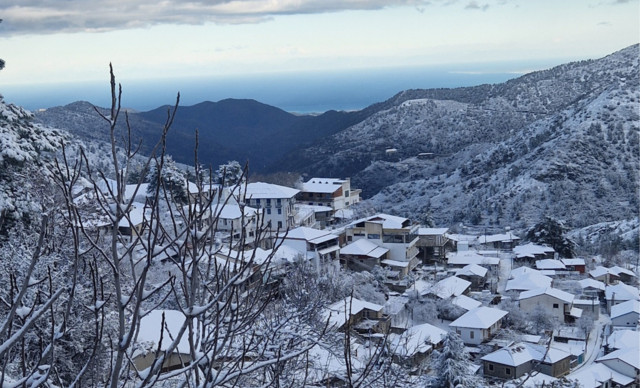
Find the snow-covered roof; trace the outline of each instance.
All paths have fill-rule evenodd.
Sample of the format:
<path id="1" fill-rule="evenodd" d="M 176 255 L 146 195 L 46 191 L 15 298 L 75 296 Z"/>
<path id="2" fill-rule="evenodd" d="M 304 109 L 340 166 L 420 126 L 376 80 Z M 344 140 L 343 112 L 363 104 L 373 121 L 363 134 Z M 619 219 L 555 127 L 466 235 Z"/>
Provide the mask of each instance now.
<path id="1" fill-rule="evenodd" d="M 442 299 L 447 299 L 454 296 L 458 296 L 464 293 L 468 289 L 471 284 L 469 281 L 453 276 L 446 278 L 439 281 L 431 288 L 430 292 Z"/>
<path id="2" fill-rule="evenodd" d="M 296 189 L 284 186 L 260 182 L 247 184 L 246 191 L 246 198 L 257 199 L 278 199 L 293 198 L 301 191 Z"/>
<path id="3" fill-rule="evenodd" d="M 509 277 L 510 278 L 515 278 L 525 274 L 535 274 L 539 275 L 542 274 L 539 270 L 525 266 L 522 266 L 511 270 Z"/>
<path id="4" fill-rule="evenodd" d="M 329 319 L 329 325 L 338 328 L 342 327 L 346 322 L 347 318 L 344 314 L 348 311 L 350 312 L 349 316 L 358 314 L 361 311 L 366 309 L 374 311 L 381 311 L 384 306 L 379 305 L 361 300 L 356 298 L 346 297 L 346 298 L 332 304 L 325 309 L 324 314 L 324 320 Z"/>
<path id="5" fill-rule="evenodd" d="M 513 251 L 516 256 L 520 258 L 523 257 L 529 257 L 533 258 L 536 255 L 543 255 L 555 252 L 554 249 L 543 245 L 539 245 L 531 243 L 527 243 L 529 244 L 520 245 L 513 248 Z"/>
<path id="6" fill-rule="evenodd" d="M 439 344 L 448 333 L 444 330 L 432 325 L 426 323 L 411 327 L 401 334 L 393 339 L 391 346 L 392 351 L 397 355 L 404 357 L 410 357 L 417 353 L 422 353 L 430 351 L 434 345 Z"/>
<path id="7" fill-rule="evenodd" d="M 640 315 L 640 301 L 636 300 L 626 300 L 628 301 L 612 306 L 611 307 L 611 312 L 610 316 L 612 319 L 618 317 L 631 313 L 635 313 Z"/>
<path id="8" fill-rule="evenodd" d="M 610 273 L 608 268 L 601 266 L 597 266 L 596 268 L 590 271 L 589 270 L 589 275 L 593 277 L 594 278 L 600 277 L 606 275 Z"/>
<path id="9" fill-rule="evenodd" d="M 500 260 L 499 258 L 495 257 L 486 257 L 479 254 L 473 251 L 463 251 L 461 252 L 451 252 L 447 253 L 447 261 L 449 265 L 466 265 L 470 264 L 485 265 L 498 265 Z"/>
<path id="10" fill-rule="evenodd" d="M 592 288 L 604 291 L 606 286 L 603 282 L 590 278 L 586 278 L 579 281 L 580 286 L 584 289 L 587 288 Z"/>
<path id="11" fill-rule="evenodd" d="M 595 362 L 604 362 L 605 364 L 610 360 L 618 360 L 622 362 L 631 366 L 637 370 L 640 370 L 640 351 L 636 348 L 628 347 L 630 348 L 626 348 L 618 349 L 610 353 L 600 357 Z"/>
<path id="12" fill-rule="evenodd" d="M 418 235 L 424 236 L 431 235 L 443 235 L 447 233 L 449 229 L 447 228 L 430 228 L 422 227 L 418 229 Z"/>
<path id="13" fill-rule="evenodd" d="M 343 180 L 334 178 L 310 178 L 307 182 L 303 183 L 302 188 L 302 192 L 321 193 L 333 193 L 337 190 L 343 187 L 341 185 L 347 181 Z"/>
<path id="14" fill-rule="evenodd" d="M 233 220 L 242 218 L 243 213 L 246 218 L 250 218 L 254 216 L 258 213 L 258 209 L 253 208 L 245 205 L 242 209 L 238 204 L 232 203 L 226 203 L 217 205 L 213 208 L 214 214 L 219 214 L 219 219 L 224 219 Z"/>
<path id="15" fill-rule="evenodd" d="M 380 213 L 366 219 L 367 222 L 381 223 L 384 229 L 403 229 L 409 220 L 407 218 Z"/>
<path id="16" fill-rule="evenodd" d="M 466 276 L 474 276 L 485 277 L 488 271 L 487 269 L 477 264 L 469 264 L 459 269 L 455 272 L 456 277 L 462 275 Z"/>
<path id="17" fill-rule="evenodd" d="M 299 210 L 307 210 L 315 213 L 326 212 L 330 212 L 334 209 L 328 206 L 315 205 L 301 204 L 297 204 L 296 203 L 295 208 Z"/>
<path id="18" fill-rule="evenodd" d="M 468 311 L 476 308 L 481 306 L 482 304 L 481 302 L 474 299 L 465 295 L 460 295 L 455 297 L 451 300 L 452 304 L 456 305 Z"/>
<path id="19" fill-rule="evenodd" d="M 581 368 L 577 371 L 565 377 L 569 380 L 574 380 L 579 382 L 581 388 L 601 388 L 605 382 L 609 382 L 611 380 L 622 386 L 626 386 L 633 382 L 633 378 L 624 375 L 600 363 L 592 363 Z"/>
<path id="20" fill-rule="evenodd" d="M 507 312 L 499 309 L 482 306 L 469 311 L 454 321 L 450 323 L 450 326 L 455 327 L 487 329 L 507 315 Z"/>
<path id="21" fill-rule="evenodd" d="M 547 348 L 546 346 L 536 344 L 520 342 L 488 354 L 481 358 L 484 361 L 492 362 L 515 367 L 521 365 L 533 360 L 540 361 L 546 363 L 552 364 L 571 356 L 570 353 L 560 349 L 552 347 Z"/>
<path id="22" fill-rule="evenodd" d="M 159 351 L 167 350 L 176 338 L 187 317 L 180 311 L 176 310 L 154 310 L 140 320 L 140 328 L 137 339 L 137 343 L 150 351 L 154 351 L 158 350 L 158 343 L 162 334 L 162 343 L 160 344 Z M 181 337 L 175 349 L 178 353 L 188 354 L 190 350 L 187 336 L 186 334 Z M 162 317 L 164 313 L 165 324 L 163 328 L 162 324 Z"/>
<path id="23" fill-rule="evenodd" d="M 140 225 L 144 222 L 144 216 L 145 205 L 141 203 L 133 202 L 127 217 L 122 218 L 119 222 L 118 227 L 128 227 Z"/>
<path id="24" fill-rule="evenodd" d="M 616 266 L 609 268 L 609 272 L 618 276 L 621 274 L 624 274 L 633 277 L 637 277 L 637 275 L 632 271 L 628 269 L 622 267 Z"/>
<path id="25" fill-rule="evenodd" d="M 386 259 L 381 262 L 381 264 L 384 264 L 391 267 L 398 267 L 403 268 L 408 267 L 410 263 L 408 262 L 400 261 L 396 260 Z"/>
<path id="26" fill-rule="evenodd" d="M 605 296 L 607 300 L 623 301 L 632 300 L 636 300 L 640 299 L 639 291 L 638 288 L 623 283 L 619 283 L 615 285 L 609 285 L 605 287 Z"/>
<path id="27" fill-rule="evenodd" d="M 288 232 L 284 232 L 279 235 L 279 238 L 290 239 L 305 240 L 311 243 L 315 243 L 316 244 L 333 239 L 339 239 L 339 236 L 333 234 L 325 230 L 321 230 L 313 228 L 301 226 L 290 230 Z"/>
<path id="28" fill-rule="evenodd" d="M 518 241 L 521 239 L 515 235 L 511 231 L 506 233 L 489 235 L 482 235 L 477 237 L 479 244 L 484 244 L 496 242 L 507 242 Z"/>
<path id="29" fill-rule="evenodd" d="M 624 330 L 614 330 L 608 338 L 606 343 L 610 348 L 617 349 L 632 348 L 636 349 L 640 349 L 640 332 L 633 330 L 626 329 Z"/>
<path id="30" fill-rule="evenodd" d="M 563 258 L 559 260 L 566 266 L 583 266 L 587 263 L 585 263 L 585 259 L 581 258 Z"/>
<path id="31" fill-rule="evenodd" d="M 567 303 L 572 303 L 574 299 L 574 295 L 564 291 L 555 288 L 549 287 L 541 288 L 524 291 L 520 293 L 519 300 L 522 300 L 542 295 L 547 295 L 555 298 Z"/>
<path id="32" fill-rule="evenodd" d="M 526 272 L 520 275 L 508 280 L 505 289 L 506 291 L 515 290 L 525 290 L 523 291 L 550 287 L 552 283 L 552 279 L 550 277 L 534 272 Z"/>
<path id="33" fill-rule="evenodd" d="M 389 249 L 381 247 L 370 241 L 366 239 L 359 239 L 341 248 L 340 253 L 342 255 L 348 255 L 365 256 L 377 258 L 381 257 L 389 251 Z"/>
<path id="34" fill-rule="evenodd" d="M 535 265 L 538 270 L 565 270 L 566 268 L 565 263 L 564 265 L 562 261 L 553 259 L 544 259 L 540 260 L 536 260 Z"/>

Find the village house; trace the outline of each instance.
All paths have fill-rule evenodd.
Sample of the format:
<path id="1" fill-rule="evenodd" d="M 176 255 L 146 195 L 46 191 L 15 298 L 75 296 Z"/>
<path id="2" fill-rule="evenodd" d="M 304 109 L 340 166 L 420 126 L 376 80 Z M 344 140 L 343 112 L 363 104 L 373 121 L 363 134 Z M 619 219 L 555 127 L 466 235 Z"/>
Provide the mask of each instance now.
<path id="1" fill-rule="evenodd" d="M 446 254 L 447 258 L 447 266 L 453 268 L 461 268 L 465 266 L 473 264 L 481 266 L 488 269 L 493 274 L 497 274 L 500 261 L 500 259 L 496 257 L 488 257 L 481 255 L 475 251 L 467 250 L 468 251 L 449 252 Z"/>
<path id="2" fill-rule="evenodd" d="M 418 228 L 418 224 L 412 224 L 409 219 L 385 214 L 378 214 L 373 216 L 356 221 L 347 226 L 345 230 L 347 243 L 354 242 L 360 239 L 365 239 L 379 246 L 389 250 L 387 259 L 396 261 L 409 263 L 408 269 L 409 271 L 416 267 L 419 262 L 417 258 L 418 251 L 416 246 L 418 239 L 417 232 Z"/>
<path id="3" fill-rule="evenodd" d="M 441 348 L 443 341 L 448 333 L 444 330 L 429 324 L 424 324 L 416 325 L 409 328 L 401 334 L 397 335 L 393 335 L 390 341 L 391 345 L 391 350 L 396 360 L 405 363 L 412 367 L 417 367 L 435 349 Z"/>
<path id="4" fill-rule="evenodd" d="M 539 306 L 556 318 L 559 323 L 563 323 L 569 321 L 573 318 L 578 318 L 582 311 L 573 307 L 574 295 L 564 291 L 549 287 L 520 292 L 519 305 L 521 310 L 527 313 L 532 313 Z"/>
<path id="5" fill-rule="evenodd" d="M 455 276 L 462 279 L 469 281 L 471 283 L 470 288 L 471 291 L 481 291 L 486 288 L 487 276 L 488 271 L 486 268 L 476 264 L 469 264 L 455 271 Z"/>
<path id="6" fill-rule="evenodd" d="M 538 244 L 528 243 L 529 244 L 519 245 L 513 248 L 514 258 L 514 265 L 523 265 L 532 266 L 535 260 L 548 259 L 555 259 L 555 251 L 553 248 Z"/>
<path id="7" fill-rule="evenodd" d="M 477 240 L 479 245 L 485 249 L 495 249 L 501 251 L 510 251 L 520 242 L 520 238 L 512 233 L 513 232 L 508 231 L 508 232 L 500 234 L 484 235 L 478 236 Z"/>
<path id="8" fill-rule="evenodd" d="M 639 323 L 640 315 L 640 301 L 636 300 L 629 300 L 612 306 L 610 315 L 611 323 L 614 326 L 618 327 L 637 328 Z"/>
<path id="9" fill-rule="evenodd" d="M 597 363 L 601 363 L 605 365 L 609 368 L 619 373 L 632 379 L 637 382 L 640 381 L 640 349 L 636 342 L 635 346 L 632 345 L 628 347 L 619 349 L 600 357 L 596 361 Z"/>
<path id="10" fill-rule="evenodd" d="M 486 355 L 481 358 L 483 365 L 483 372 L 485 377 L 491 377 L 503 379 L 513 379 L 518 378 L 532 371 L 536 371 L 552 377 L 560 377 L 569 373 L 570 369 L 570 353 L 560 349 L 530 343 L 520 342 L 507 347 L 502 348 Z"/>
<path id="11" fill-rule="evenodd" d="M 350 179 L 322 178 L 310 178 L 307 182 L 303 183 L 300 191 L 297 196 L 298 201 L 305 204 L 312 205 L 330 207 L 334 211 L 343 209 L 359 202 L 361 189 L 351 189 Z"/>
<path id="12" fill-rule="evenodd" d="M 552 279 L 548 276 L 542 274 L 541 272 L 531 268 L 525 267 L 520 267 L 511 271 L 510 278 L 506 284 L 505 291 L 526 291 L 550 287 L 552 284 Z"/>
<path id="13" fill-rule="evenodd" d="M 423 263 L 427 264 L 431 261 L 442 261 L 445 259 L 447 250 L 453 250 L 453 244 L 447 234 L 449 228 L 423 228 L 418 229 L 418 235 L 419 239 L 417 245 L 419 252 L 419 256 Z"/>
<path id="14" fill-rule="evenodd" d="M 295 227 L 295 210 L 296 196 L 300 190 L 278 185 L 259 182 L 247 184 L 243 197 L 248 205 L 254 208 L 263 210 L 263 225 L 274 231 L 283 231 L 287 229 Z"/>
<path id="15" fill-rule="evenodd" d="M 340 251 L 339 236 L 324 230 L 320 230 L 307 227 L 298 227 L 285 232 L 280 233 L 277 238 L 276 247 L 280 242 L 285 246 L 292 248 L 299 252 L 304 258 L 310 261 L 319 273 L 336 272 L 340 269 L 340 260 L 339 262 Z"/>
<path id="16" fill-rule="evenodd" d="M 358 331 L 359 326 L 365 327 L 365 332 L 370 330 L 377 333 L 386 333 L 390 325 L 390 317 L 383 312 L 384 306 L 379 305 L 361 300 L 356 298 L 347 297 L 330 305 L 323 312 L 324 320 L 328 320 L 330 329 L 343 331 L 347 323 L 351 329 Z"/>
<path id="17" fill-rule="evenodd" d="M 608 268 L 602 266 L 598 266 L 589 272 L 589 276 L 593 279 L 604 283 L 605 284 L 614 284 L 618 282 L 619 278 L 615 272 L 611 272 Z"/>
<path id="18" fill-rule="evenodd" d="M 614 285 L 609 285 L 605 287 L 605 297 L 607 305 L 607 312 L 611 313 L 611 308 L 616 305 L 630 300 L 640 300 L 640 297 L 638 288 L 623 283 L 619 283 Z"/>
<path id="19" fill-rule="evenodd" d="M 340 251 L 340 261 L 342 269 L 346 267 L 358 271 L 362 271 L 363 270 L 370 271 L 376 266 L 382 265 L 380 263 L 388 257 L 389 249 L 380 246 L 366 239 L 359 239 L 342 247 Z"/>
<path id="20" fill-rule="evenodd" d="M 581 280 L 578 282 L 581 288 L 583 294 L 591 297 L 597 298 L 604 301 L 604 294 L 606 285 L 602 282 L 591 278 L 587 278 Z"/>
<path id="21" fill-rule="evenodd" d="M 448 325 L 459 334 L 465 344 L 478 345 L 492 338 L 497 333 L 500 328 L 503 317 L 507 315 L 507 312 L 499 309 L 482 306 L 469 311 Z"/>
<path id="22" fill-rule="evenodd" d="M 162 365 L 162 371 L 169 371 L 180 368 L 191 363 L 191 354 L 188 339 L 186 334 L 181 337 L 176 347 L 169 353 L 170 346 L 178 336 L 185 323 L 186 317 L 181 311 L 173 310 L 153 310 L 143 317 L 140 321 L 140 327 L 132 359 L 133 363 L 139 372 L 150 367 L 156 358 L 162 355 L 163 353 L 168 352 Z"/>
<path id="23" fill-rule="evenodd" d="M 577 272 L 580 274 L 584 274 L 586 270 L 586 264 L 584 259 L 582 258 L 561 258 L 560 260 L 565 266 L 567 271 Z"/>
<path id="24" fill-rule="evenodd" d="M 448 299 L 453 297 L 462 295 L 468 293 L 471 283 L 469 281 L 453 276 L 445 278 L 439 281 L 435 284 L 429 289 L 428 293 L 435 296 L 440 299 Z"/>

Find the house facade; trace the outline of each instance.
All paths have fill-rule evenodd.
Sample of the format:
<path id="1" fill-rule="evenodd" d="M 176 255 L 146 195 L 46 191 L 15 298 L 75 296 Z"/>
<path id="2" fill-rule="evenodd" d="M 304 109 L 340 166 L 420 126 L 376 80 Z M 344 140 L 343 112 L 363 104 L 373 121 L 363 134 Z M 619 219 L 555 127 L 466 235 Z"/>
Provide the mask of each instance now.
<path id="1" fill-rule="evenodd" d="M 350 183 L 350 179 L 322 178 L 310 178 L 307 182 L 303 183 L 302 188 L 298 195 L 299 202 L 310 205 L 331 207 L 334 211 L 346 208 L 360 201 L 361 189 L 352 189 Z"/>
<path id="2" fill-rule="evenodd" d="M 538 306 L 542 307 L 561 323 L 565 322 L 572 313 L 574 295 L 551 287 L 543 288 L 526 291 L 520 293 L 519 301 L 520 309 L 527 313 L 532 313 Z"/>
<path id="3" fill-rule="evenodd" d="M 469 311 L 448 325 L 459 334 L 465 344 L 478 345 L 490 339 L 499 331 L 503 317 L 507 315 L 507 312 L 499 309 L 482 306 Z"/>
<path id="4" fill-rule="evenodd" d="M 295 210 L 296 196 L 300 190 L 278 185 L 259 182 L 247 184 L 244 194 L 245 202 L 254 208 L 263 210 L 263 224 L 274 231 L 278 230 L 283 231 L 295 226 Z"/>
<path id="5" fill-rule="evenodd" d="M 300 252 L 302 256 L 311 261 L 318 272 L 335 272 L 339 270 L 340 266 L 339 261 L 340 249 L 339 236 L 324 230 L 320 230 L 306 227 L 298 227 L 282 233 L 278 237 L 277 243 L 282 242 L 282 245 L 292 248 Z"/>
<path id="6" fill-rule="evenodd" d="M 400 261 L 409 263 L 409 270 L 415 268 L 419 262 L 417 257 L 418 253 L 417 245 L 418 239 L 417 231 L 419 226 L 411 223 L 409 219 L 385 214 L 380 214 L 356 221 L 349 225 L 345 231 L 347 243 L 356 241 L 360 239 L 365 239 L 379 246 L 389 250 L 387 258 L 391 260 Z"/>

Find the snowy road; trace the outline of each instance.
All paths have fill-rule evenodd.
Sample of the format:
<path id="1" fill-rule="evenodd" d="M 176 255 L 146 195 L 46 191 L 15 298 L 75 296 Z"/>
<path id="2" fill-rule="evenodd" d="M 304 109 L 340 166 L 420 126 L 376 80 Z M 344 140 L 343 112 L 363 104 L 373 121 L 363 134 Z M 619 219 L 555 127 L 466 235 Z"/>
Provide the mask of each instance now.
<path id="1" fill-rule="evenodd" d="M 602 345 L 604 338 L 604 329 L 609 320 L 609 317 L 605 315 L 600 315 L 600 318 L 594 322 L 594 327 L 589 336 L 589 340 L 586 346 L 583 363 L 577 367 L 566 377 L 570 379 L 573 374 L 590 365 L 596 360 L 601 353 Z"/>

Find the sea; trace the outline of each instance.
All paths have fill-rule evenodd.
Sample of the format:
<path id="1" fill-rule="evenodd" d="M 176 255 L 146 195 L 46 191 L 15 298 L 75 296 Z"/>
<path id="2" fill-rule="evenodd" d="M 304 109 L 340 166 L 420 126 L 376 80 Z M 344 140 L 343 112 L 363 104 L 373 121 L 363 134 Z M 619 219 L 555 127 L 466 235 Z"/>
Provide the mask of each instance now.
<path id="1" fill-rule="evenodd" d="M 532 71 L 550 68 L 555 64 L 541 61 L 535 63 L 530 61 L 454 65 L 422 66 L 331 71 L 275 72 L 257 74 L 210 77 L 180 77 L 157 80 L 117 80 L 123 85 L 122 106 L 137 111 L 148 111 L 162 106 L 175 104 L 177 93 L 180 92 L 180 105 L 189 106 L 205 101 L 217 101 L 229 98 L 256 100 L 292 113 L 312 114 L 335 110 L 349 111 L 362 109 L 372 104 L 383 101 L 406 89 L 451 88 L 501 83 Z M 14 103 L 33 111 L 67 104 L 77 101 L 88 101 L 97 106 L 106 107 L 110 105 L 110 93 L 108 80 L 105 76 L 105 82 L 84 82 L 60 84 L 28 85 L 4 85 L 0 90 L 6 103 Z"/>

